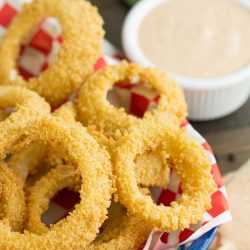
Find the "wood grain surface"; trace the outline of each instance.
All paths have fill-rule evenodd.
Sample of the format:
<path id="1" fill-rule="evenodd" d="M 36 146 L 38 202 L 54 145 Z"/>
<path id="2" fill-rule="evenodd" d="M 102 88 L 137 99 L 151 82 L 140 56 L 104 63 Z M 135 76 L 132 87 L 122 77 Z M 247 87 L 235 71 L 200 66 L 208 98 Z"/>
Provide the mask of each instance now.
<path id="1" fill-rule="evenodd" d="M 250 99 L 241 109 L 230 115 L 224 118 L 208 122 L 192 122 L 193 126 L 206 138 L 213 148 L 221 170 L 223 174 L 236 169 L 250 158 Z M 91 2 L 97 6 L 105 22 L 106 38 L 110 41 L 117 47 L 121 49 L 121 31 L 123 22 L 129 10 L 128 6 L 120 0 L 92 0 Z"/>

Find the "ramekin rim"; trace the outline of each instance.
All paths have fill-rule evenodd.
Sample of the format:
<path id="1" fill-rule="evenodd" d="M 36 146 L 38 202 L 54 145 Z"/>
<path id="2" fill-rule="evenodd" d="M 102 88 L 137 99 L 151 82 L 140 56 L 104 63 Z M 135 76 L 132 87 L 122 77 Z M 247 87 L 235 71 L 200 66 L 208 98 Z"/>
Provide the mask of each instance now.
<path id="1" fill-rule="evenodd" d="M 146 67 L 155 67 L 155 65 L 148 59 L 146 57 L 139 45 L 137 37 L 138 37 L 138 30 L 143 19 L 147 14 L 153 8 L 169 0 L 144 0 L 138 2 L 130 11 L 125 20 L 122 30 L 122 44 L 126 55 L 129 59 L 142 65 Z M 239 70 L 223 76 L 218 77 L 204 78 L 194 78 L 181 76 L 169 73 L 182 87 L 190 89 L 195 89 L 199 90 L 206 89 L 219 89 L 246 81 L 248 79 L 250 83 L 250 64 L 249 64 Z M 250 10 L 250 0 L 233 0 L 243 5 Z"/>

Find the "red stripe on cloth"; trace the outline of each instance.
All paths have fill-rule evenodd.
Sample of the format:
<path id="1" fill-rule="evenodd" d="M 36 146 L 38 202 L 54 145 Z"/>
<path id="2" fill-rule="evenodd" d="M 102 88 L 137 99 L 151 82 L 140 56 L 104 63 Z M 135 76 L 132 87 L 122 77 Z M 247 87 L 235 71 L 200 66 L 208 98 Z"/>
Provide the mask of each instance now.
<path id="1" fill-rule="evenodd" d="M 46 62 L 45 62 L 42 67 L 41 70 L 41 72 L 45 71 L 47 68 L 48 70 L 49 64 Z"/>
<path id="2" fill-rule="evenodd" d="M 183 192 L 181 185 L 180 185 L 178 190 L 178 194 L 182 194 Z"/>
<path id="3" fill-rule="evenodd" d="M 158 204 L 163 204 L 165 206 L 170 206 L 171 202 L 175 201 L 176 197 L 176 193 L 173 192 L 167 189 L 165 191 L 164 189 L 161 193 L 159 198 L 158 199 L 157 204 L 160 205 Z"/>
<path id="4" fill-rule="evenodd" d="M 150 101 L 149 99 L 145 97 L 132 92 L 131 95 L 131 104 L 129 114 L 131 114 L 140 118 L 142 118 L 145 112 L 147 111 Z"/>
<path id="5" fill-rule="evenodd" d="M 123 89 L 130 89 L 128 90 L 132 89 L 135 85 L 127 82 L 119 82 L 115 84 L 115 88 L 116 87 Z"/>
<path id="6" fill-rule="evenodd" d="M 189 229 L 186 229 L 180 233 L 179 238 L 179 242 L 182 242 L 189 238 L 189 237 L 195 232 Z"/>
<path id="7" fill-rule="evenodd" d="M 2 26 L 6 28 L 8 27 L 13 19 L 17 13 L 17 12 L 12 6 L 7 3 L 0 9 L 0 26 Z"/>
<path id="8" fill-rule="evenodd" d="M 224 186 L 224 182 L 220 172 L 219 168 L 217 164 L 213 164 L 212 166 L 211 173 L 213 176 L 215 183 L 216 183 L 218 188 L 222 187 Z"/>
<path id="9" fill-rule="evenodd" d="M 20 66 L 19 65 L 18 70 L 19 74 L 26 80 L 30 79 L 30 78 L 34 77 L 30 72 Z"/>
<path id="10" fill-rule="evenodd" d="M 94 65 L 93 68 L 94 66 L 94 71 L 96 71 L 102 69 L 106 66 L 107 66 L 107 64 L 103 57 L 100 57 Z"/>
<path id="11" fill-rule="evenodd" d="M 168 238 L 169 234 L 167 233 L 163 233 L 160 238 L 160 239 L 162 243 L 167 244 L 168 242 Z"/>
<path id="12" fill-rule="evenodd" d="M 60 206 L 66 209 L 70 209 L 76 205 L 76 204 L 80 202 L 80 198 L 79 193 L 74 192 L 67 189 L 64 189 L 61 191 L 52 199 L 53 201 L 54 202 Z"/>
<path id="13" fill-rule="evenodd" d="M 130 61 L 123 55 L 121 54 L 116 54 L 112 56 L 115 58 L 116 58 L 121 61 L 124 60 Z"/>
<path id="14" fill-rule="evenodd" d="M 206 212 L 208 213 L 214 218 L 219 215 L 228 210 L 229 209 L 228 204 L 228 202 L 223 194 L 218 190 L 213 194 L 211 198 L 212 200 L 212 208 Z"/>
<path id="15" fill-rule="evenodd" d="M 160 95 L 157 95 L 153 100 L 155 103 L 156 101 L 157 105 L 160 99 Z"/>
<path id="16" fill-rule="evenodd" d="M 181 128 L 185 128 L 188 124 L 189 126 L 189 122 L 186 120 L 182 122 L 180 126 Z"/>
<path id="17" fill-rule="evenodd" d="M 27 46 L 33 47 L 34 48 L 38 50 L 47 56 L 51 51 L 52 49 L 53 39 L 48 33 L 41 29 L 39 29 L 35 34 L 30 42 Z"/>
<path id="18" fill-rule="evenodd" d="M 208 143 L 209 142 L 206 142 L 202 144 L 203 148 L 208 151 L 212 153 L 213 153 L 213 151 L 211 147 Z"/>
<path id="19" fill-rule="evenodd" d="M 59 36 L 57 39 L 57 40 L 61 45 L 63 42 L 63 40 L 62 36 Z"/>

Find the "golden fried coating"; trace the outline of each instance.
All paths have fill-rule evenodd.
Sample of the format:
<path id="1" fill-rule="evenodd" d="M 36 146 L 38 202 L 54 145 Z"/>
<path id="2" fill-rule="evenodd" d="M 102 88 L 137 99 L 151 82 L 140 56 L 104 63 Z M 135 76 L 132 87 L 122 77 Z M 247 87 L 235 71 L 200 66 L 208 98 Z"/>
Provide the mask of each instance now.
<path id="1" fill-rule="evenodd" d="M 68 165 L 60 165 L 50 170 L 45 176 L 44 176 L 34 184 L 34 186 L 30 188 L 28 197 L 27 206 L 27 220 L 26 229 L 30 232 L 38 234 L 43 234 L 49 231 L 49 229 L 46 225 L 42 223 L 41 218 L 42 214 L 48 209 L 50 200 L 61 190 L 65 188 L 71 188 L 75 186 L 80 184 L 80 175 L 77 171 L 76 167 Z"/>
<path id="2" fill-rule="evenodd" d="M 50 107 L 48 103 L 44 99 L 34 92 L 21 87 L 13 86 L 0 86 L 0 108 L 11 107 L 14 111 L 6 119 L 0 122 L 0 140 L 3 146 L 5 144 L 6 150 L 10 153 L 15 151 L 16 144 L 14 143 L 19 137 L 22 133 L 27 124 L 34 119 L 38 119 L 47 115 L 50 113 Z"/>
<path id="3" fill-rule="evenodd" d="M 15 175 L 12 170 L 8 168 L 4 162 L 0 162 L 0 181 L 2 188 L 1 192 L 0 205 L 0 219 L 7 221 L 13 231 L 19 231 L 23 229 L 24 218 L 25 210 L 26 210 L 25 203 L 25 195 L 23 189 L 23 184 L 20 178 Z"/>
<path id="4" fill-rule="evenodd" d="M 124 208 L 118 203 L 113 202 L 108 211 L 108 218 L 102 226 L 103 230 L 91 244 L 86 249 L 136 249 L 146 240 L 151 228 L 145 226 L 144 222 L 132 216 L 127 215 L 126 209 Z M 53 169 L 46 175 L 36 182 L 29 192 L 27 208 L 28 220 L 26 227 L 27 230 L 33 233 L 44 234 L 50 230 L 41 221 L 41 214 L 48 209 L 50 199 L 59 191 L 64 188 L 72 188 L 80 183 L 81 181 L 75 167 L 67 165 L 60 165 Z M 123 242 L 125 245 L 121 246 Z"/>
<path id="5" fill-rule="evenodd" d="M 49 116 L 45 118 L 30 122 L 26 127 L 22 136 L 18 136 L 23 140 L 17 140 L 12 144 L 16 143 L 16 148 L 33 143 L 37 143 L 51 146 L 60 157 L 70 164 L 77 166 L 81 176 L 84 180 L 81 184 L 80 193 L 81 201 L 72 213 L 52 227 L 46 234 L 38 235 L 27 232 L 23 234 L 11 232 L 8 224 L 0 220 L 0 249 L 18 249 L 22 250 L 33 249 L 45 250 L 49 249 L 53 250 L 58 249 L 80 249 L 93 241 L 100 227 L 106 218 L 107 214 L 107 209 L 110 205 L 111 196 L 113 192 L 112 183 L 110 179 L 111 175 L 111 167 L 108 155 L 87 132 L 79 123 L 68 123 L 56 117 Z M 6 143 L 0 143 L 0 155 L 3 159 L 7 153 Z"/>
<path id="6" fill-rule="evenodd" d="M 5 108 L 1 109 L 0 110 L 0 121 L 3 121 L 11 114 L 7 112 Z"/>
<path id="7" fill-rule="evenodd" d="M 44 146 L 36 144 L 32 144 L 27 148 L 23 149 L 19 152 L 17 152 L 11 156 L 11 158 L 7 163 L 9 168 L 13 170 L 16 175 L 20 178 L 24 184 L 29 174 L 35 174 L 39 169 L 39 167 L 42 167 L 40 163 L 46 156 L 46 151 Z"/>
<path id="8" fill-rule="evenodd" d="M 135 167 L 137 183 L 140 185 L 148 187 L 160 187 L 165 188 L 168 186 L 170 173 L 170 169 L 168 161 L 167 162 L 168 155 L 164 157 L 162 156 L 161 158 L 161 152 L 148 152 L 141 155 L 138 155 L 135 160 Z"/>
<path id="9" fill-rule="evenodd" d="M 123 81 L 130 81 L 130 78 L 134 79 L 138 79 L 137 83 L 149 85 L 154 89 L 159 92 L 160 96 L 159 102 L 157 108 L 154 110 L 150 110 L 145 113 L 144 117 L 151 116 L 159 116 L 167 120 L 175 120 L 178 125 L 185 119 L 187 112 L 187 108 L 182 89 L 172 80 L 165 74 L 156 69 L 147 68 L 143 68 L 138 65 L 128 63 L 125 61 L 117 65 L 108 66 L 104 69 L 95 73 L 88 78 L 81 88 L 77 102 L 77 108 L 79 116 L 79 119 L 85 126 L 90 125 L 94 125 L 108 137 L 113 137 L 118 129 L 122 134 L 127 131 L 128 128 L 137 123 L 140 119 L 132 115 L 127 114 L 124 108 L 117 108 L 110 104 L 107 98 L 107 93 L 117 83 Z"/>
<path id="10" fill-rule="evenodd" d="M 93 70 L 93 65 L 100 55 L 102 50 L 102 43 L 104 32 L 102 27 L 103 21 L 96 8 L 91 5 L 88 1 L 78 0 L 68 1 L 70 0 L 60 0 L 60 4 L 57 0 L 34 0 L 30 3 L 24 4 L 21 12 L 17 14 L 7 31 L 3 39 L 0 50 L 0 81 L 2 84 L 15 85 L 26 87 L 37 92 L 42 96 L 55 108 L 64 101 L 79 87 L 82 82 Z M 41 22 L 46 16 L 50 16 L 58 18 L 62 29 L 63 42 L 56 61 L 51 64 L 48 69 L 41 74 L 38 78 L 31 78 L 26 81 L 17 72 L 13 73 L 19 53 L 19 47 L 33 27 Z"/>
<path id="11" fill-rule="evenodd" d="M 85 249 L 96 250 L 136 250 L 142 247 L 150 233 L 151 228 L 142 220 L 134 216 L 130 215 L 126 215 L 121 218 L 121 222 L 119 226 L 105 233 L 106 237 L 101 240 L 95 242 L 91 245 Z"/>
<path id="12" fill-rule="evenodd" d="M 64 119 L 66 121 L 71 122 L 75 122 L 77 117 L 77 115 L 74 103 L 70 101 L 68 101 L 53 112 L 53 116 L 60 117 Z"/>
<path id="13" fill-rule="evenodd" d="M 10 127 L 15 125 L 15 123 L 23 122 L 23 123 L 27 122 L 32 118 L 38 118 L 50 114 L 50 108 L 49 104 L 44 101 L 44 99 L 34 92 L 21 87 L 13 86 L 0 86 L 0 107 L 4 108 L 8 107 L 12 107 L 14 111 L 10 114 L 2 121 L 1 120 L 0 126 L 6 127 L 6 131 Z"/>
<path id="14" fill-rule="evenodd" d="M 127 208 L 129 212 L 136 215 L 149 223 L 153 229 L 169 232 L 186 229 L 190 224 L 195 224 L 201 219 L 203 214 L 211 205 L 211 200 L 210 196 L 215 189 L 215 183 L 211 174 L 211 167 L 202 147 L 192 139 L 188 135 L 185 130 L 178 128 L 170 123 L 166 123 L 156 119 L 148 119 L 133 127 L 132 132 L 127 136 L 121 139 L 114 153 L 114 174 L 116 177 L 116 185 L 119 201 Z M 170 207 L 154 204 L 152 199 L 140 193 L 136 179 L 134 158 L 139 154 L 143 154 L 147 150 L 153 150 L 158 148 L 163 152 L 169 154 L 173 169 L 181 179 L 183 194 L 179 200 L 171 203 Z"/>

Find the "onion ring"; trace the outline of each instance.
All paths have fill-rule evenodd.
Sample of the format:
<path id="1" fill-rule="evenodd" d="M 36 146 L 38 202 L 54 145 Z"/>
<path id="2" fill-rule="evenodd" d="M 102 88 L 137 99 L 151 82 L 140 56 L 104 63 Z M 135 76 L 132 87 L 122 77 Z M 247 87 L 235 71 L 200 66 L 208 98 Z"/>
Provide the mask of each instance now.
<path id="1" fill-rule="evenodd" d="M 0 86 L 0 107 L 4 108 L 9 107 L 13 107 L 15 111 L 10 114 L 5 120 L 0 123 L 0 127 L 4 127 L 7 131 L 8 127 L 17 123 L 21 122 L 25 123 L 28 120 L 32 118 L 38 118 L 42 116 L 48 115 L 50 112 L 50 108 L 49 104 L 45 102 L 43 98 L 41 98 L 38 94 L 34 92 L 20 87 L 10 86 Z"/>
<path id="2" fill-rule="evenodd" d="M 0 219 L 7 219 L 11 228 L 15 231 L 19 231 L 23 229 L 24 218 L 25 210 L 26 210 L 25 203 L 25 195 L 22 187 L 23 187 L 22 181 L 10 170 L 4 162 L 0 162 L 0 181 L 2 185 L 1 195 L 0 212 Z"/>
<path id="3" fill-rule="evenodd" d="M 0 140 L 2 144 L 8 143 L 9 150 L 14 149 L 15 145 L 12 144 L 18 137 L 23 131 L 24 127 L 33 119 L 37 119 L 44 116 L 48 115 L 50 112 L 50 108 L 49 104 L 45 102 L 43 98 L 41 98 L 38 94 L 34 92 L 20 87 L 12 86 L 0 86 L 0 107 L 13 107 L 15 111 L 11 113 L 5 120 L 0 122 Z"/>
<path id="4" fill-rule="evenodd" d="M 91 5 L 88 1 L 77 0 L 71 1 L 65 0 L 61 0 L 59 5 L 58 0 L 33 0 L 33 2 L 24 4 L 22 11 L 15 17 L 3 39 L 0 50 L 0 82 L 4 84 L 24 86 L 39 93 L 42 96 L 55 108 L 70 96 L 69 95 L 77 89 L 87 75 L 93 72 L 93 65 L 101 53 L 103 36 L 104 32 L 102 28 L 103 21 L 98 13 L 96 8 Z M 18 45 L 23 41 L 34 25 L 38 24 L 47 16 L 52 16 L 58 18 L 62 27 L 63 43 L 58 56 L 58 60 L 51 64 L 50 67 L 37 78 L 32 78 L 27 81 L 21 76 L 17 74 L 13 76 L 13 72 L 19 53 Z"/>
<path id="5" fill-rule="evenodd" d="M 29 193 L 27 205 L 27 220 L 26 229 L 33 233 L 39 234 L 43 234 L 49 231 L 49 229 L 46 225 L 41 222 L 41 217 L 42 213 L 48 209 L 50 200 L 57 194 L 57 192 L 65 188 L 72 187 L 80 184 L 80 177 L 79 173 L 77 174 L 76 168 L 72 166 L 68 165 L 60 165 L 50 170 L 47 175 L 46 175 L 36 182 L 34 186 L 30 188 Z"/>
<path id="6" fill-rule="evenodd" d="M 80 183 L 79 174 L 77 174 L 76 170 L 73 166 L 65 165 L 60 165 L 53 169 L 46 175 L 39 180 L 30 190 L 30 194 L 28 197 L 27 212 L 28 210 L 28 220 L 26 229 L 33 233 L 44 234 L 50 230 L 41 221 L 41 216 L 48 208 L 50 199 L 59 191 L 67 187 L 71 188 Z M 126 211 L 120 211 L 120 207 L 114 203 L 109 209 L 109 218 L 104 226 L 104 230 L 95 241 L 88 246 L 87 249 L 126 249 L 136 249 L 146 240 L 150 230 L 142 221 L 126 214 Z M 117 211 L 117 206 L 118 208 L 118 214 Z"/>
<path id="7" fill-rule="evenodd" d="M 167 120 L 175 120 L 180 124 L 185 119 L 187 110 L 183 92 L 180 87 L 171 80 L 163 73 L 155 69 L 143 68 L 135 64 L 130 64 L 125 61 L 117 65 L 108 66 L 102 70 L 97 72 L 88 78 L 80 90 L 78 99 L 77 100 L 77 107 L 79 115 L 79 120 L 86 126 L 95 124 L 107 137 L 113 137 L 118 130 L 123 134 L 132 125 L 136 124 L 139 119 L 134 116 L 127 114 L 123 108 L 118 109 L 109 103 L 106 99 L 107 93 L 113 87 L 115 83 L 130 79 L 131 78 L 137 78 L 142 82 L 151 86 L 157 90 L 160 94 L 160 99 L 157 108 L 151 111 L 147 111 L 143 116 L 146 117 L 151 115 L 156 116 L 167 117 Z"/>
<path id="8" fill-rule="evenodd" d="M 60 159 L 53 154 L 55 152 L 51 152 L 51 150 L 46 150 L 44 146 L 39 145 L 31 145 L 27 148 L 15 153 L 8 162 L 8 165 L 15 173 L 18 177 L 19 176 L 22 180 L 24 184 L 29 174 L 33 175 L 37 173 L 40 168 L 46 168 L 51 166 L 55 166 L 62 163 Z M 72 102 L 68 102 L 59 108 L 53 112 L 53 116 L 59 116 L 68 121 L 69 122 L 75 122 L 75 111 Z"/>
<path id="9" fill-rule="evenodd" d="M 26 232 L 23 234 L 11 232 L 8 224 L 4 220 L 0 221 L 0 249 L 49 249 L 53 250 L 58 249 L 77 249 L 85 246 L 94 240 L 98 229 L 106 218 L 107 209 L 110 205 L 110 201 L 113 190 L 110 178 L 111 174 L 111 168 L 108 154 L 100 148 L 97 143 L 79 123 L 67 123 L 60 119 L 53 116 L 30 122 L 26 127 L 24 134 L 18 137 L 22 139 L 12 141 L 12 145 L 17 144 L 15 149 L 21 146 L 26 146 L 31 143 L 37 143 L 51 146 L 56 153 L 71 164 L 76 166 L 85 182 L 82 182 L 80 191 L 81 201 L 70 215 L 66 219 L 62 220 L 52 227 L 50 231 L 43 235 L 37 235 Z M 0 156 L 2 160 L 9 151 L 9 146 L 6 142 L 0 144 Z"/>
<path id="10" fill-rule="evenodd" d="M 161 120 L 149 120 L 142 122 L 134 127 L 129 135 L 121 139 L 114 151 L 114 174 L 116 177 L 116 187 L 120 202 L 132 213 L 145 220 L 153 229 L 169 232 L 186 229 L 190 224 L 196 224 L 202 218 L 203 212 L 211 206 L 211 194 L 215 189 L 215 183 L 211 174 L 211 167 L 201 146 L 188 136 L 186 131 L 182 130 L 171 124 L 167 124 Z M 137 154 L 141 154 L 148 149 L 153 150 L 157 148 L 168 153 L 173 164 L 172 166 L 177 175 L 181 178 L 183 194 L 179 200 L 171 203 L 170 207 L 154 204 L 152 200 L 140 193 L 136 180 L 134 166 L 134 160 Z"/>

